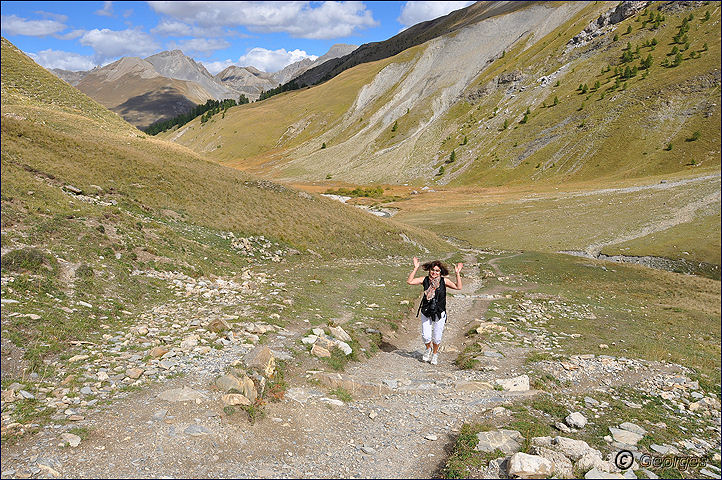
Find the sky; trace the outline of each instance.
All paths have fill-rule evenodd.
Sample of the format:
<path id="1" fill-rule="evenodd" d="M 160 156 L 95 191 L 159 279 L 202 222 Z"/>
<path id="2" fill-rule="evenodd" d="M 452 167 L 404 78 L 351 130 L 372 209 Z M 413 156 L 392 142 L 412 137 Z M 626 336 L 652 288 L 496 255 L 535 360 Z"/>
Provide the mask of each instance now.
<path id="1" fill-rule="evenodd" d="M 80 71 L 108 64 L 124 56 L 146 57 L 165 50 L 179 49 L 202 64 L 214 75 L 230 65 L 252 66 L 267 72 L 275 72 L 292 63 L 307 57 L 313 59 L 326 53 L 334 43 L 359 44 L 385 40 L 414 24 L 441 16 L 474 3 L 469 1 L 345 2 L 288 2 L 116 1 L 95 2 L 53 1 L 1 1 L 1 34 L 43 67 Z"/>

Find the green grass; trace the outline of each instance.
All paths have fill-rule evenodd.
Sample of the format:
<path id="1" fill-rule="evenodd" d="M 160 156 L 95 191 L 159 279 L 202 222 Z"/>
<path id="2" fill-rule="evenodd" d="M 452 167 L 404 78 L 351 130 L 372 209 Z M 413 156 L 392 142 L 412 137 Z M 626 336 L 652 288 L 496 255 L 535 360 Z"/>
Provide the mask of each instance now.
<path id="1" fill-rule="evenodd" d="M 555 314 L 545 326 L 549 331 L 581 334 L 578 338 L 565 338 L 556 354 L 579 354 L 599 351 L 598 344 L 608 344 L 610 349 L 603 352 L 610 355 L 678 363 L 695 369 L 702 384 L 709 390 L 718 388 L 720 381 L 720 333 L 719 314 L 720 282 L 714 280 L 656 270 L 638 266 L 603 262 L 563 255 L 535 253 L 530 252 L 514 257 L 503 258 L 497 262 L 505 274 L 522 275 L 525 281 L 537 284 L 531 291 L 557 297 L 579 309 L 583 306 L 595 315 L 595 319 L 579 318 Z M 674 341 L 675 349 L 667 348 L 670 341 Z"/>
<path id="2" fill-rule="evenodd" d="M 461 429 L 453 447 L 452 452 L 442 469 L 442 474 L 443 478 L 477 478 L 468 476 L 489 463 L 490 460 L 505 456 L 502 452 L 498 451 L 487 453 L 474 450 L 478 441 L 476 434 L 482 431 L 489 430 L 491 426 L 484 424 L 464 424 Z"/>
<path id="3" fill-rule="evenodd" d="M 347 403 L 352 401 L 353 399 L 352 395 L 345 389 L 342 387 L 338 387 L 338 388 L 330 391 L 329 394 L 330 394 L 334 396 L 340 400 Z"/>

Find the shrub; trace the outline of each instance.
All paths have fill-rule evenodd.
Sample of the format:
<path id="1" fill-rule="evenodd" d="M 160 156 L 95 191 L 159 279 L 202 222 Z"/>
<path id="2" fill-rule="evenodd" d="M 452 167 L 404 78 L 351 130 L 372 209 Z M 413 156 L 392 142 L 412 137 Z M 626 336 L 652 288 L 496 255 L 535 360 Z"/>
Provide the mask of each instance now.
<path id="1" fill-rule="evenodd" d="M 32 248 L 26 248 L 13 250 L 2 256 L 1 262 L 3 271 L 26 271 L 37 272 L 45 264 L 45 255 L 40 249 L 30 247 Z"/>
<path id="2" fill-rule="evenodd" d="M 325 149 L 327 147 L 325 142 L 323 142 L 321 148 L 321 149 Z"/>
<path id="3" fill-rule="evenodd" d="M 453 163 L 456 159 L 456 157 L 455 150 L 452 150 L 452 151 L 449 158 L 445 163 Z"/>
<path id="4" fill-rule="evenodd" d="M 686 139 L 686 141 L 691 142 L 698 140 L 700 137 L 701 139 L 701 132 L 699 131 L 695 131 L 692 135 L 692 136 Z"/>

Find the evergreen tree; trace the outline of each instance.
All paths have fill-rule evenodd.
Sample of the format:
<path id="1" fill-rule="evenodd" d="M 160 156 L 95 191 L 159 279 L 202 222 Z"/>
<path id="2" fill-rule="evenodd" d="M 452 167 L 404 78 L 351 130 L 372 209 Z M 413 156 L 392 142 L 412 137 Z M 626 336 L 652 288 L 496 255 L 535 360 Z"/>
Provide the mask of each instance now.
<path id="1" fill-rule="evenodd" d="M 508 127 L 508 121 L 506 118 L 503 123 L 503 129 L 507 129 Z"/>
<path id="2" fill-rule="evenodd" d="M 631 34 L 632 32 L 632 27 L 630 24 L 627 29 L 626 34 Z"/>
<path id="3" fill-rule="evenodd" d="M 449 158 L 446 162 L 447 163 L 453 163 L 456 159 L 456 157 L 455 150 L 452 150 L 452 151 Z"/>

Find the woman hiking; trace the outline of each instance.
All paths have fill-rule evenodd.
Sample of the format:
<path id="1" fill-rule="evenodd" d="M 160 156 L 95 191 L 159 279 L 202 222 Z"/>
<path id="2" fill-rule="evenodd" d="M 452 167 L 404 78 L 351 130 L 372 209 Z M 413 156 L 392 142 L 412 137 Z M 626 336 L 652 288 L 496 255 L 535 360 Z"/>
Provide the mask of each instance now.
<path id="1" fill-rule="evenodd" d="M 419 309 L 421 316 L 421 325 L 422 337 L 426 350 L 422 357 L 424 362 L 429 361 L 433 365 L 438 365 L 438 349 L 441 341 L 446 319 L 446 288 L 461 290 L 462 284 L 460 274 L 463 264 L 459 263 L 455 265 L 456 283 L 446 278 L 449 272 L 447 267 L 439 260 L 430 261 L 422 265 L 423 270 L 428 271 L 428 277 L 414 277 L 421 263 L 416 256 L 412 258 L 414 267 L 407 280 L 408 285 L 423 285 L 424 291 Z"/>

